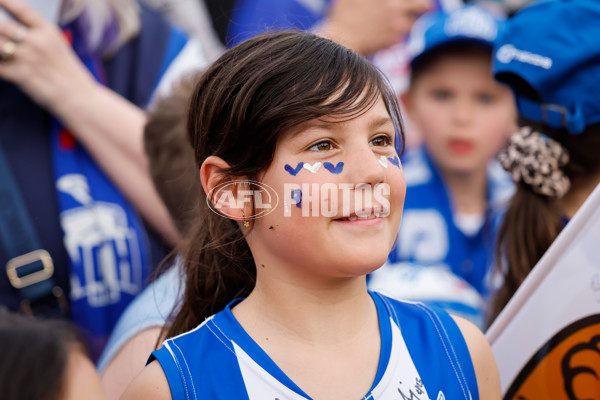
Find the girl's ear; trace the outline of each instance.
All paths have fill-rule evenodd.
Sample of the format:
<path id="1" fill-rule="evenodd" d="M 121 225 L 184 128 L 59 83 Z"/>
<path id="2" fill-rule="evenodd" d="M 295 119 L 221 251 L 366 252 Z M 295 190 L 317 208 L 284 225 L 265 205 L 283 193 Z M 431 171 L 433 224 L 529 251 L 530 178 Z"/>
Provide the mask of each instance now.
<path id="1" fill-rule="evenodd" d="M 237 202 L 238 195 L 237 191 L 241 189 L 228 174 L 223 171 L 229 168 L 229 164 L 218 156 L 209 156 L 202 164 L 200 170 L 200 179 L 203 188 L 212 205 L 213 210 L 217 210 L 226 217 L 239 221 L 245 220 L 245 215 L 249 215 L 251 211 L 246 209 L 246 204 Z M 230 186 L 226 183 L 232 181 Z"/>

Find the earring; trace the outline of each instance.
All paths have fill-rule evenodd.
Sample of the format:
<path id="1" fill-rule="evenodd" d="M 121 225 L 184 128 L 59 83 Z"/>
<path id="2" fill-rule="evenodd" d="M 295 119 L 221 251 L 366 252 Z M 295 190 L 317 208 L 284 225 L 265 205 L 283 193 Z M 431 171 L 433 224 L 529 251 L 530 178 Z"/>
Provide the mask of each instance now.
<path id="1" fill-rule="evenodd" d="M 243 209 L 242 208 L 242 213 L 243 223 L 246 228 L 248 228 L 250 225 L 249 221 L 247 220 Z"/>

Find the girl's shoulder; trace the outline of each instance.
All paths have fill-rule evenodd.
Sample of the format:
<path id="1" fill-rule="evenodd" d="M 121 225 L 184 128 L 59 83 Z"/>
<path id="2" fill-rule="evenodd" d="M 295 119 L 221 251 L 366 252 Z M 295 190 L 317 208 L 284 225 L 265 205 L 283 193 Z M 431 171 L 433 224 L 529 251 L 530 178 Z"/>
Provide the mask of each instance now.
<path id="1" fill-rule="evenodd" d="M 461 399 L 478 399 L 477 381 L 473 362 L 466 339 L 454 318 L 440 308 L 425 305 L 419 302 L 403 301 L 387 297 L 375 292 L 373 296 L 378 307 L 382 307 L 389 318 L 393 333 L 396 328 L 396 336 L 401 337 L 400 341 L 405 343 L 406 349 L 428 390 L 437 396 L 439 390 L 446 395 L 450 393 L 462 394 Z"/>
<path id="2" fill-rule="evenodd" d="M 229 305 L 222 311 L 206 319 L 202 324 L 187 332 L 164 341 L 161 348 L 153 352 L 149 360 L 150 365 L 157 361 L 160 365 L 174 399 L 184 398 L 189 399 L 210 398 L 214 399 L 227 398 L 234 398 L 243 391 L 244 386 L 239 367 L 239 351 L 236 344 L 243 333 L 234 318 Z M 222 381 L 222 376 L 227 376 L 229 384 L 223 388 Z"/>
<path id="3" fill-rule="evenodd" d="M 392 321 L 398 326 L 417 369 L 422 372 L 424 381 L 440 382 L 440 386 L 456 385 L 456 393 L 463 392 L 465 398 L 500 398 L 500 384 L 496 366 L 490 346 L 481 330 L 465 319 L 448 314 L 445 310 L 420 303 L 396 300 L 377 293 L 373 297 L 378 297 L 388 312 Z"/>

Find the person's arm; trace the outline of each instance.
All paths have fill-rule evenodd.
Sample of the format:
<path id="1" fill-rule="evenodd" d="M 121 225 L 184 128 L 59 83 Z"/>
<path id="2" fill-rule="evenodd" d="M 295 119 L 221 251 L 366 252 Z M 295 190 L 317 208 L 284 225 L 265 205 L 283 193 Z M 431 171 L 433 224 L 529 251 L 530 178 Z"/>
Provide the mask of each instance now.
<path id="1" fill-rule="evenodd" d="M 154 360 L 144 368 L 144 369 L 131 383 L 127 388 L 121 398 L 121 400 L 136 400 L 140 399 L 149 400 L 159 400 L 172 399 L 167 379 L 158 361 Z"/>
<path id="2" fill-rule="evenodd" d="M 142 331 L 138 333 L 126 342 L 105 368 L 101 375 L 101 381 L 107 396 L 107 400 L 119 399 L 127 387 L 142 370 L 150 354 L 154 350 L 161 331 L 161 327 L 153 327 Z"/>
<path id="3" fill-rule="evenodd" d="M 329 10 L 326 18 L 315 31 L 316 33 L 333 40 L 364 55 L 368 55 L 395 44 L 409 32 L 416 18 L 431 8 L 432 4 L 431 0 L 335 0 Z"/>
<path id="4" fill-rule="evenodd" d="M 495 360 L 490 346 L 481 330 L 469 321 L 459 317 L 453 316 L 466 341 L 473 364 L 476 376 L 479 392 L 479 398 L 482 400 L 497 400 L 502 398 L 500 380 Z"/>
<path id="5" fill-rule="evenodd" d="M 150 178 L 142 141 L 143 129 L 146 118 L 143 111 L 114 92 L 98 83 L 79 60 L 56 26 L 44 20 L 42 16 L 25 4 L 11 0 L 0 0 L 0 6 L 10 12 L 18 22 L 4 19 L 0 24 L 0 42 L 12 41 L 16 43 L 16 49 L 11 58 L 0 61 L 0 78 L 14 83 L 32 99 L 59 119 L 75 136 L 109 177 L 141 214 L 169 243 L 175 244 L 179 237 L 166 209 L 155 189 Z"/>

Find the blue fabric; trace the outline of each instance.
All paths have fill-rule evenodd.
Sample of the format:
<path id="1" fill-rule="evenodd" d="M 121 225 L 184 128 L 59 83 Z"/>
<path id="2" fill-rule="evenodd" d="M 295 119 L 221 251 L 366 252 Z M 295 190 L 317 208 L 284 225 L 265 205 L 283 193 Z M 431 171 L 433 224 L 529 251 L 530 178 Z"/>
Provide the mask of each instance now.
<path id="1" fill-rule="evenodd" d="M 491 50 L 498 35 L 504 27 L 504 21 L 497 16 L 476 5 L 469 5 L 450 12 L 431 11 L 420 17 L 415 24 L 409 36 L 408 48 L 410 52 L 411 64 L 416 62 L 424 55 L 432 50 L 451 43 L 466 42 L 482 45 Z"/>
<path id="2" fill-rule="evenodd" d="M 524 8 L 507 21 L 507 27 L 497 40 L 493 67 L 493 71 L 497 78 L 506 82 L 510 86 L 523 79 L 535 92 L 538 97 L 536 106 L 516 93 L 519 113 L 534 121 L 547 124 L 555 128 L 562 128 L 571 134 L 580 134 L 588 125 L 600 122 L 600 96 L 597 90 L 592 90 L 597 84 L 600 73 L 600 49 L 596 39 L 600 34 L 600 3 L 596 0 L 549 0 L 537 2 Z M 563 112 L 555 112 L 561 108 Z"/>
<path id="3" fill-rule="evenodd" d="M 153 91 L 167 67 L 183 47 L 187 39 L 182 32 L 170 26 L 162 16 L 144 5 L 140 4 L 141 31 L 138 35 L 125 44 L 109 59 L 105 61 L 103 66 L 106 74 L 107 85 L 117 93 L 126 98 L 141 108 L 145 108 L 150 100 Z"/>
<path id="4" fill-rule="evenodd" d="M 494 245 L 500 218 L 506 202 L 514 190 L 510 177 L 503 171 L 488 169 L 488 191 L 487 200 L 489 205 L 482 228 L 476 234 L 469 236 L 464 233 L 455 225 L 453 202 L 439 173 L 423 147 L 405 153 L 403 163 L 407 186 L 407 190 L 401 226 L 397 242 L 388 258 L 389 263 L 410 262 L 424 266 L 448 265 L 453 273 L 462 278 L 470 284 L 485 297 L 489 292 L 489 274 L 493 263 Z"/>
<path id="5" fill-rule="evenodd" d="M 71 319 L 75 324 L 84 328 L 83 335 L 90 346 L 92 354 L 99 353 L 118 318 L 127 305 L 142 289 L 148 277 L 151 266 L 151 254 L 141 218 L 120 192 L 94 161 L 83 146 L 76 142 L 57 120 L 52 126 L 51 133 L 52 151 L 61 225 L 70 260 L 71 284 L 70 305 Z M 73 48 L 93 76 L 102 84 L 103 73 L 95 56 L 87 52 L 78 34 L 71 34 Z M 67 31 L 76 32 L 73 24 Z"/>
<path id="6" fill-rule="evenodd" d="M 307 8 L 300 2 L 293 0 L 237 0 L 233 8 L 227 36 L 227 46 L 233 46 L 260 33 L 270 30 L 292 29 L 305 30 L 309 29 L 323 18 L 326 10 L 332 2 L 332 0 L 323 0 L 324 7 L 316 12 Z"/>
<path id="7" fill-rule="evenodd" d="M 250 337 L 233 316 L 231 308 L 241 300 L 236 300 L 192 331 L 165 341 L 160 349 L 153 352 L 149 360 L 158 360 L 167 378 L 173 399 L 257 399 L 249 397 L 248 388 L 253 385 L 256 395 L 256 384 L 262 393 L 288 394 L 283 398 L 304 399 L 311 398 L 300 389 Z M 392 326 L 399 328 L 412 360 L 430 397 L 436 399 L 440 391 L 457 399 L 479 399 L 474 370 L 466 344 L 456 324 L 444 311 L 428 308 L 421 304 L 412 304 L 393 300 L 372 292 L 378 315 L 382 345 L 378 370 L 370 392 L 364 398 L 375 400 L 386 399 L 399 395 L 395 385 L 381 395 L 379 384 L 391 364 L 390 359 L 408 361 L 396 353 L 392 353 Z M 259 379 L 248 382 L 251 372 L 258 373 Z M 403 378 L 391 372 L 386 373 L 393 378 Z"/>
<path id="8" fill-rule="evenodd" d="M 121 213 L 123 202 L 118 209 L 104 202 L 95 202 L 96 209 L 104 212 L 117 221 L 125 220 L 135 227 L 136 235 L 130 235 L 116 247 L 116 241 L 105 247 L 96 247 L 86 254 L 111 260 L 105 264 L 109 268 L 78 269 L 72 276 L 67 246 L 75 256 L 79 251 L 78 243 L 66 242 L 59 217 L 65 222 L 68 214 L 59 212 L 59 199 L 67 208 L 76 204 L 73 195 L 58 194 L 55 186 L 54 167 L 56 158 L 51 155 L 62 146 L 76 147 L 78 155 L 70 161 L 83 162 L 94 177 L 88 184 L 93 195 L 101 191 L 113 202 L 115 196 L 121 196 L 111 186 L 89 157 L 70 136 L 58 127 L 52 117 L 12 84 L 0 80 L 0 140 L 8 155 L 8 159 L 43 247 L 50 253 L 55 266 L 54 280 L 74 302 L 70 315 L 81 329 L 91 349 L 92 358 L 96 359 L 120 313 L 126 305 L 146 284 L 148 271 L 166 255 L 166 248 L 156 234 L 147 229 L 135 213 L 127 212 Z M 142 7 L 142 24 L 140 34 L 122 47 L 112 59 L 102 64 L 90 54 L 79 40 L 77 21 L 71 25 L 76 53 L 87 59 L 86 66 L 96 71 L 96 76 L 109 87 L 142 108 L 149 100 L 160 73 L 172 60 L 181 46 L 181 36 L 166 23 L 159 14 Z M 18 293 L 10 284 L 4 271 L 0 275 L 0 303 L 12 310 L 18 310 L 20 301 Z M 127 261 L 116 265 L 114 256 L 120 252 L 140 255 L 136 262 L 141 268 L 134 272 Z M 81 179 L 81 174 L 70 174 L 69 183 L 75 182 L 77 190 L 85 187 L 85 179 Z M 4 266 L 9 257 L 0 247 L 0 265 Z M 81 200 L 87 198 L 86 190 L 76 192 Z M 84 241 L 83 236 L 71 235 L 75 242 Z M 88 301 L 87 305 L 82 304 L 84 296 Z M 108 306 L 101 305 L 106 301 L 110 302 Z M 59 161 L 59 168 L 66 167 Z M 68 229 L 77 227 L 76 223 Z"/>
<path id="9" fill-rule="evenodd" d="M 162 327 L 170 313 L 177 303 L 178 295 L 185 289 L 179 278 L 180 268 L 179 264 L 176 264 L 150 284 L 130 303 L 119 319 L 112 332 L 109 340 L 98 362 L 98 370 L 102 372 L 126 342 L 142 331 L 151 328 Z"/>
<path id="10" fill-rule="evenodd" d="M 289 29 L 308 30 L 312 28 L 326 16 L 326 12 L 334 0 L 323 0 L 319 2 L 310 1 L 319 5 L 312 9 L 307 8 L 301 1 L 295 0 L 237 0 L 233 8 L 227 34 L 227 46 L 233 46 L 260 33 L 272 30 L 280 30 Z M 433 1 L 435 8 L 440 8 L 440 0 Z"/>
<path id="11" fill-rule="evenodd" d="M 49 133 L 50 116 L 35 104 L 22 92 L 10 83 L 0 80 L 0 141 L 14 177 L 41 243 L 42 248 L 48 250 L 52 257 L 55 267 L 54 277 L 55 283 L 68 293 L 69 283 L 69 275 L 67 265 L 67 255 L 62 240 L 63 236 L 58 219 L 57 199 L 55 195 L 53 171 L 51 158 Z M 9 257 L 0 245 L 0 304 L 11 310 L 18 310 L 20 303 L 19 292 L 10 285 L 4 268 Z"/>

